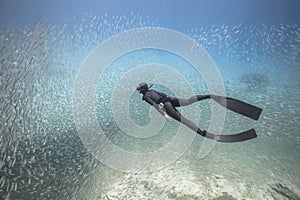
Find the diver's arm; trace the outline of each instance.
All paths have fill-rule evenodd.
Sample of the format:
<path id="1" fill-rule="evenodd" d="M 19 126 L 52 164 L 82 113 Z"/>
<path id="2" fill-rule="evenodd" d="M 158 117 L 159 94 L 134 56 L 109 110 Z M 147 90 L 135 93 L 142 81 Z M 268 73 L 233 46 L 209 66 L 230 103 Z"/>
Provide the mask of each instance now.
<path id="1" fill-rule="evenodd" d="M 160 106 L 161 105 L 155 103 L 150 97 L 145 97 L 144 100 L 155 108 L 161 115 L 165 117 L 166 120 L 171 121 L 171 117 L 167 115 L 167 114 L 164 108 Z"/>
<path id="2" fill-rule="evenodd" d="M 165 114 L 165 113 L 159 106 L 159 104 L 157 104 L 149 97 L 145 97 L 144 100 L 155 108 L 160 114 L 164 116 Z"/>

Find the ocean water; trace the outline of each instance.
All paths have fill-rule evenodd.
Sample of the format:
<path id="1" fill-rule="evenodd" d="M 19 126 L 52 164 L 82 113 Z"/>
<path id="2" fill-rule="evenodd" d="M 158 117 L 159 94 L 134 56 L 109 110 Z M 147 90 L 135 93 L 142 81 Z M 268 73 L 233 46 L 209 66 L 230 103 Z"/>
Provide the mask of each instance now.
<path id="1" fill-rule="evenodd" d="M 200 45 L 209 56 L 205 58 L 213 61 L 222 80 L 226 95 L 248 102 L 263 109 L 262 115 L 258 121 L 253 121 L 230 111 L 226 112 L 225 124 L 219 127 L 223 134 L 237 133 L 255 127 L 258 138 L 244 142 L 231 144 L 214 143 L 194 134 L 191 130 L 183 128 L 185 135 L 181 141 L 192 139 L 187 148 L 179 157 L 155 170 L 142 170 L 138 168 L 129 172 L 111 167 L 95 157 L 82 138 L 77 128 L 85 124 L 87 129 L 94 125 L 89 117 L 83 119 L 82 124 L 78 125 L 75 119 L 78 113 L 74 112 L 75 90 L 83 64 L 99 44 L 118 34 L 134 29 L 149 27 L 162 27 L 158 21 L 132 13 L 128 15 L 100 16 L 90 14 L 57 24 L 45 21 L 38 21 L 33 27 L 25 26 L 19 29 L 9 29 L 1 30 L 0 101 L 1 113 L 0 126 L 0 199 L 216 199 L 300 199 L 300 97 L 300 29 L 299 24 L 262 25 L 212 25 L 187 29 L 182 33 Z M 152 152 L 171 144 L 177 136 L 179 124 L 174 121 L 164 124 L 153 125 L 152 121 L 157 119 L 160 124 L 164 119 L 154 113 L 152 108 L 142 101 L 140 96 L 135 90 L 137 84 L 143 80 L 164 80 L 179 91 L 153 81 L 153 88 L 171 95 L 205 94 L 211 92 L 204 77 L 200 75 L 192 64 L 183 57 L 173 52 L 152 47 L 136 49 L 125 54 L 118 55 L 118 59 L 114 60 L 97 80 L 94 98 L 95 116 L 106 137 L 121 149 L 130 152 Z M 193 104 L 192 110 L 180 107 L 180 111 L 185 112 L 204 129 L 208 129 L 213 119 L 211 109 L 214 103 L 209 100 Z M 106 158 L 106 151 L 100 151 L 108 161 L 119 161 L 119 167 L 127 166 L 131 162 L 139 165 L 139 160 L 111 156 Z M 183 82 L 168 70 L 175 70 L 192 88 L 191 92 L 183 92 Z M 130 128 L 129 135 L 125 130 L 128 123 L 135 123 L 143 132 L 143 137 Z M 160 160 L 164 161 L 173 154 L 162 154 Z M 83 101 L 79 114 L 87 110 Z M 157 158 L 148 164 L 152 166 L 158 165 Z M 210 152 L 203 157 L 203 150 L 210 148 Z M 114 101 L 121 102 L 120 106 L 113 106 Z M 107 145 L 95 139 L 97 145 Z M 147 40 L 150 35 L 143 35 L 143 40 Z M 181 143 L 174 147 L 179 152 Z M 183 50 L 189 53 L 193 47 Z M 115 53 L 107 49 L 107 55 Z M 119 44 L 127 44 L 125 40 Z M 217 83 L 213 87 L 220 87 Z"/>

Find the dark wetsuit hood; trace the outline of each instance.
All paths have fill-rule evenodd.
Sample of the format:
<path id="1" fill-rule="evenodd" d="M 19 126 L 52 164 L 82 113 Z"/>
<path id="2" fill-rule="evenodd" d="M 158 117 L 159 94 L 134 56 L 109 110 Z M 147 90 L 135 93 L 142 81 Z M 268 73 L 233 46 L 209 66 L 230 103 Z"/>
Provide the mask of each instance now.
<path id="1" fill-rule="evenodd" d="M 144 91 L 150 90 L 148 89 L 152 86 L 148 87 L 148 84 L 144 82 L 143 82 L 139 84 L 136 89 L 138 91 L 141 93 L 146 92 Z"/>

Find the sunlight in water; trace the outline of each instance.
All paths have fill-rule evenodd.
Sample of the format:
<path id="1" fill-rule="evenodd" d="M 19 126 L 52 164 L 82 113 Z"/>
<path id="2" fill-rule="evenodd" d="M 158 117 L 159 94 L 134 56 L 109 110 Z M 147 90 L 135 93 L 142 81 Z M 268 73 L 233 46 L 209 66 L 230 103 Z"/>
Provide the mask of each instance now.
<path id="1" fill-rule="evenodd" d="M 217 65 L 225 84 L 227 94 L 263 108 L 261 119 L 257 123 L 228 112 L 223 134 L 231 134 L 255 127 L 258 134 L 257 139 L 238 144 L 217 144 L 208 157 L 200 159 L 198 154 L 203 138 L 197 137 L 187 152 L 177 161 L 164 169 L 149 173 L 137 174 L 127 174 L 108 168 L 95 159 L 83 145 L 79 137 L 73 120 L 72 99 L 74 83 L 81 64 L 94 48 L 112 35 L 135 28 L 158 26 L 160 25 L 145 18 L 133 14 L 128 16 L 103 17 L 88 15 L 81 19 L 74 18 L 70 24 L 54 25 L 40 21 L 33 28 L 25 27 L 19 30 L 1 30 L 0 35 L 1 62 L 0 69 L 0 130 L 0 195 L 6 199 L 199 199 L 299 199 L 300 171 L 299 147 L 300 107 L 299 72 L 300 30 L 299 25 L 257 26 L 247 26 L 242 24 L 234 26 L 216 26 L 187 30 L 186 34 L 199 43 L 209 54 Z M 189 82 L 196 93 L 203 94 L 209 92 L 202 78 L 195 74 L 191 65 L 177 56 L 154 50 L 136 52 L 125 58 L 107 73 L 97 90 L 97 116 L 106 130 L 109 138 L 121 147 L 135 151 L 153 151 L 155 147 L 163 147 L 171 141 L 178 126 L 176 121 L 166 125 L 164 133 L 138 142 L 134 137 L 126 136 L 115 124 L 110 106 L 111 102 L 110 93 L 114 88 L 112 84 L 120 79 L 120 75 L 136 65 L 157 62 L 184 69 L 181 73 Z M 133 93 L 130 102 L 132 121 L 143 125 L 149 123 L 148 113 L 152 108 L 144 106 L 146 102 L 141 102 L 139 94 Z M 201 111 L 200 126 L 206 129 L 210 119 L 210 102 L 199 104 Z M 171 91 L 161 86 L 155 88 L 171 95 Z M 171 77 L 167 79 L 174 84 L 179 83 Z M 185 134 L 194 134 L 191 130 Z"/>

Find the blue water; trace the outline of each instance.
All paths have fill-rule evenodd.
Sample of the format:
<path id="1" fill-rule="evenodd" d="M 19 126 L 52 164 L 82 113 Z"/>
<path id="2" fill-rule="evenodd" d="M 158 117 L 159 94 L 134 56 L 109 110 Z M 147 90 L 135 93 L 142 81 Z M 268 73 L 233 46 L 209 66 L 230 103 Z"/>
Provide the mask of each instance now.
<path id="1" fill-rule="evenodd" d="M 87 2 L 83 1 L 62 3 L 57 1 L 34 2 L 4 1 L 0 3 L 0 49 L 1 53 L 0 76 L 0 199 L 300 199 L 300 78 L 300 50 L 299 1 L 236 1 L 224 2 L 191 1 L 187 4 L 180 1 L 157 1 Z M 86 101 L 80 102 L 80 109 L 76 111 L 76 85 L 82 74 L 82 67 L 98 46 L 117 34 L 143 27 L 161 27 L 185 35 L 202 47 L 200 63 L 214 62 L 218 73 L 210 76 L 217 78 L 215 83 L 207 83 L 204 75 L 198 73 L 197 68 L 183 56 L 164 49 L 154 48 L 139 48 L 121 55 L 109 64 L 101 76 L 96 76 L 97 83 L 89 88 L 95 88 L 94 100 L 82 98 L 93 103 L 92 109 L 95 113 L 76 122 L 78 116 L 85 116 L 88 106 Z M 183 126 L 182 143 L 176 143 L 180 124 L 174 120 L 168 123 L 147 104 L 135 90 L 137 84 L 145 79 L 154 84 L 153 88 L 168 94 L 184 97 L 194 94 L 203 94 L 224 89 L 226 95 L 242 100 L 262 108 L 263 112 L 259 120 L 254 121 L 219 107 L 209 100 L 179 110 L 205 129 L 221 130 L 221 134 L 233 134 L 255 127 L 258 138 L 235 144 L 214 143 L 195 134 Z M 97 140 L 101 136 L 98 132 L 90 138 L 83 138 L 89 131 L 80 132 L 79 127 L 94 128 L 93 118 L 97 120 L 107 138 L 120 149 L 131 153 L 132 157 L 122 157 L 107 151 L 108 143 Z M 179 152 L 185 144 L 189 144 L 187 149 L 171 163 L 167 160 L 176 154 L 163 153 L 157 160 L 154 156 L 142 169 L 144 158 L 135 160 L 134 153 L 151 153 L 170 146 L 173 152 Z M 158 32 L 153 31 L 140 37 L 129 36 L 128 40 L 121 40 L 105 52 L 97 56 L 102 60 L 120 51 L 123 45 L 134 46 L 130 41 L 146 41 Z M 225 111 L 226 115 L 224 125 L 210 128 L 212 120 L 220 120 Z M 95 153 L 105 160 L 98 159 L 87 144 L 95 142 L 102 149 Z M 186 48 L 183 44 L 179 46 L 183 53 L 192 54 L 195 46 Z M 84 84 L 90 84 L 94 76 L 93 71 L 89 71 Z M 137 168 L 130 171 L 124 170 L 134 162 Z M 104 161 L 117 164 L 122 170 L 111 166 Z M 164 165 L 154 171 L 149 168 L 160 164 Z M 211 114 L 215 105 L 218 110 L 218 115 Z M 223 85 L 217 83 L 220 75 Z M 169 46 L 175 49 L 176 43 Z M 98 65 L 94 71 L 103 67 Z M 116 101 L 121 106 L 114 106 Z"/>

